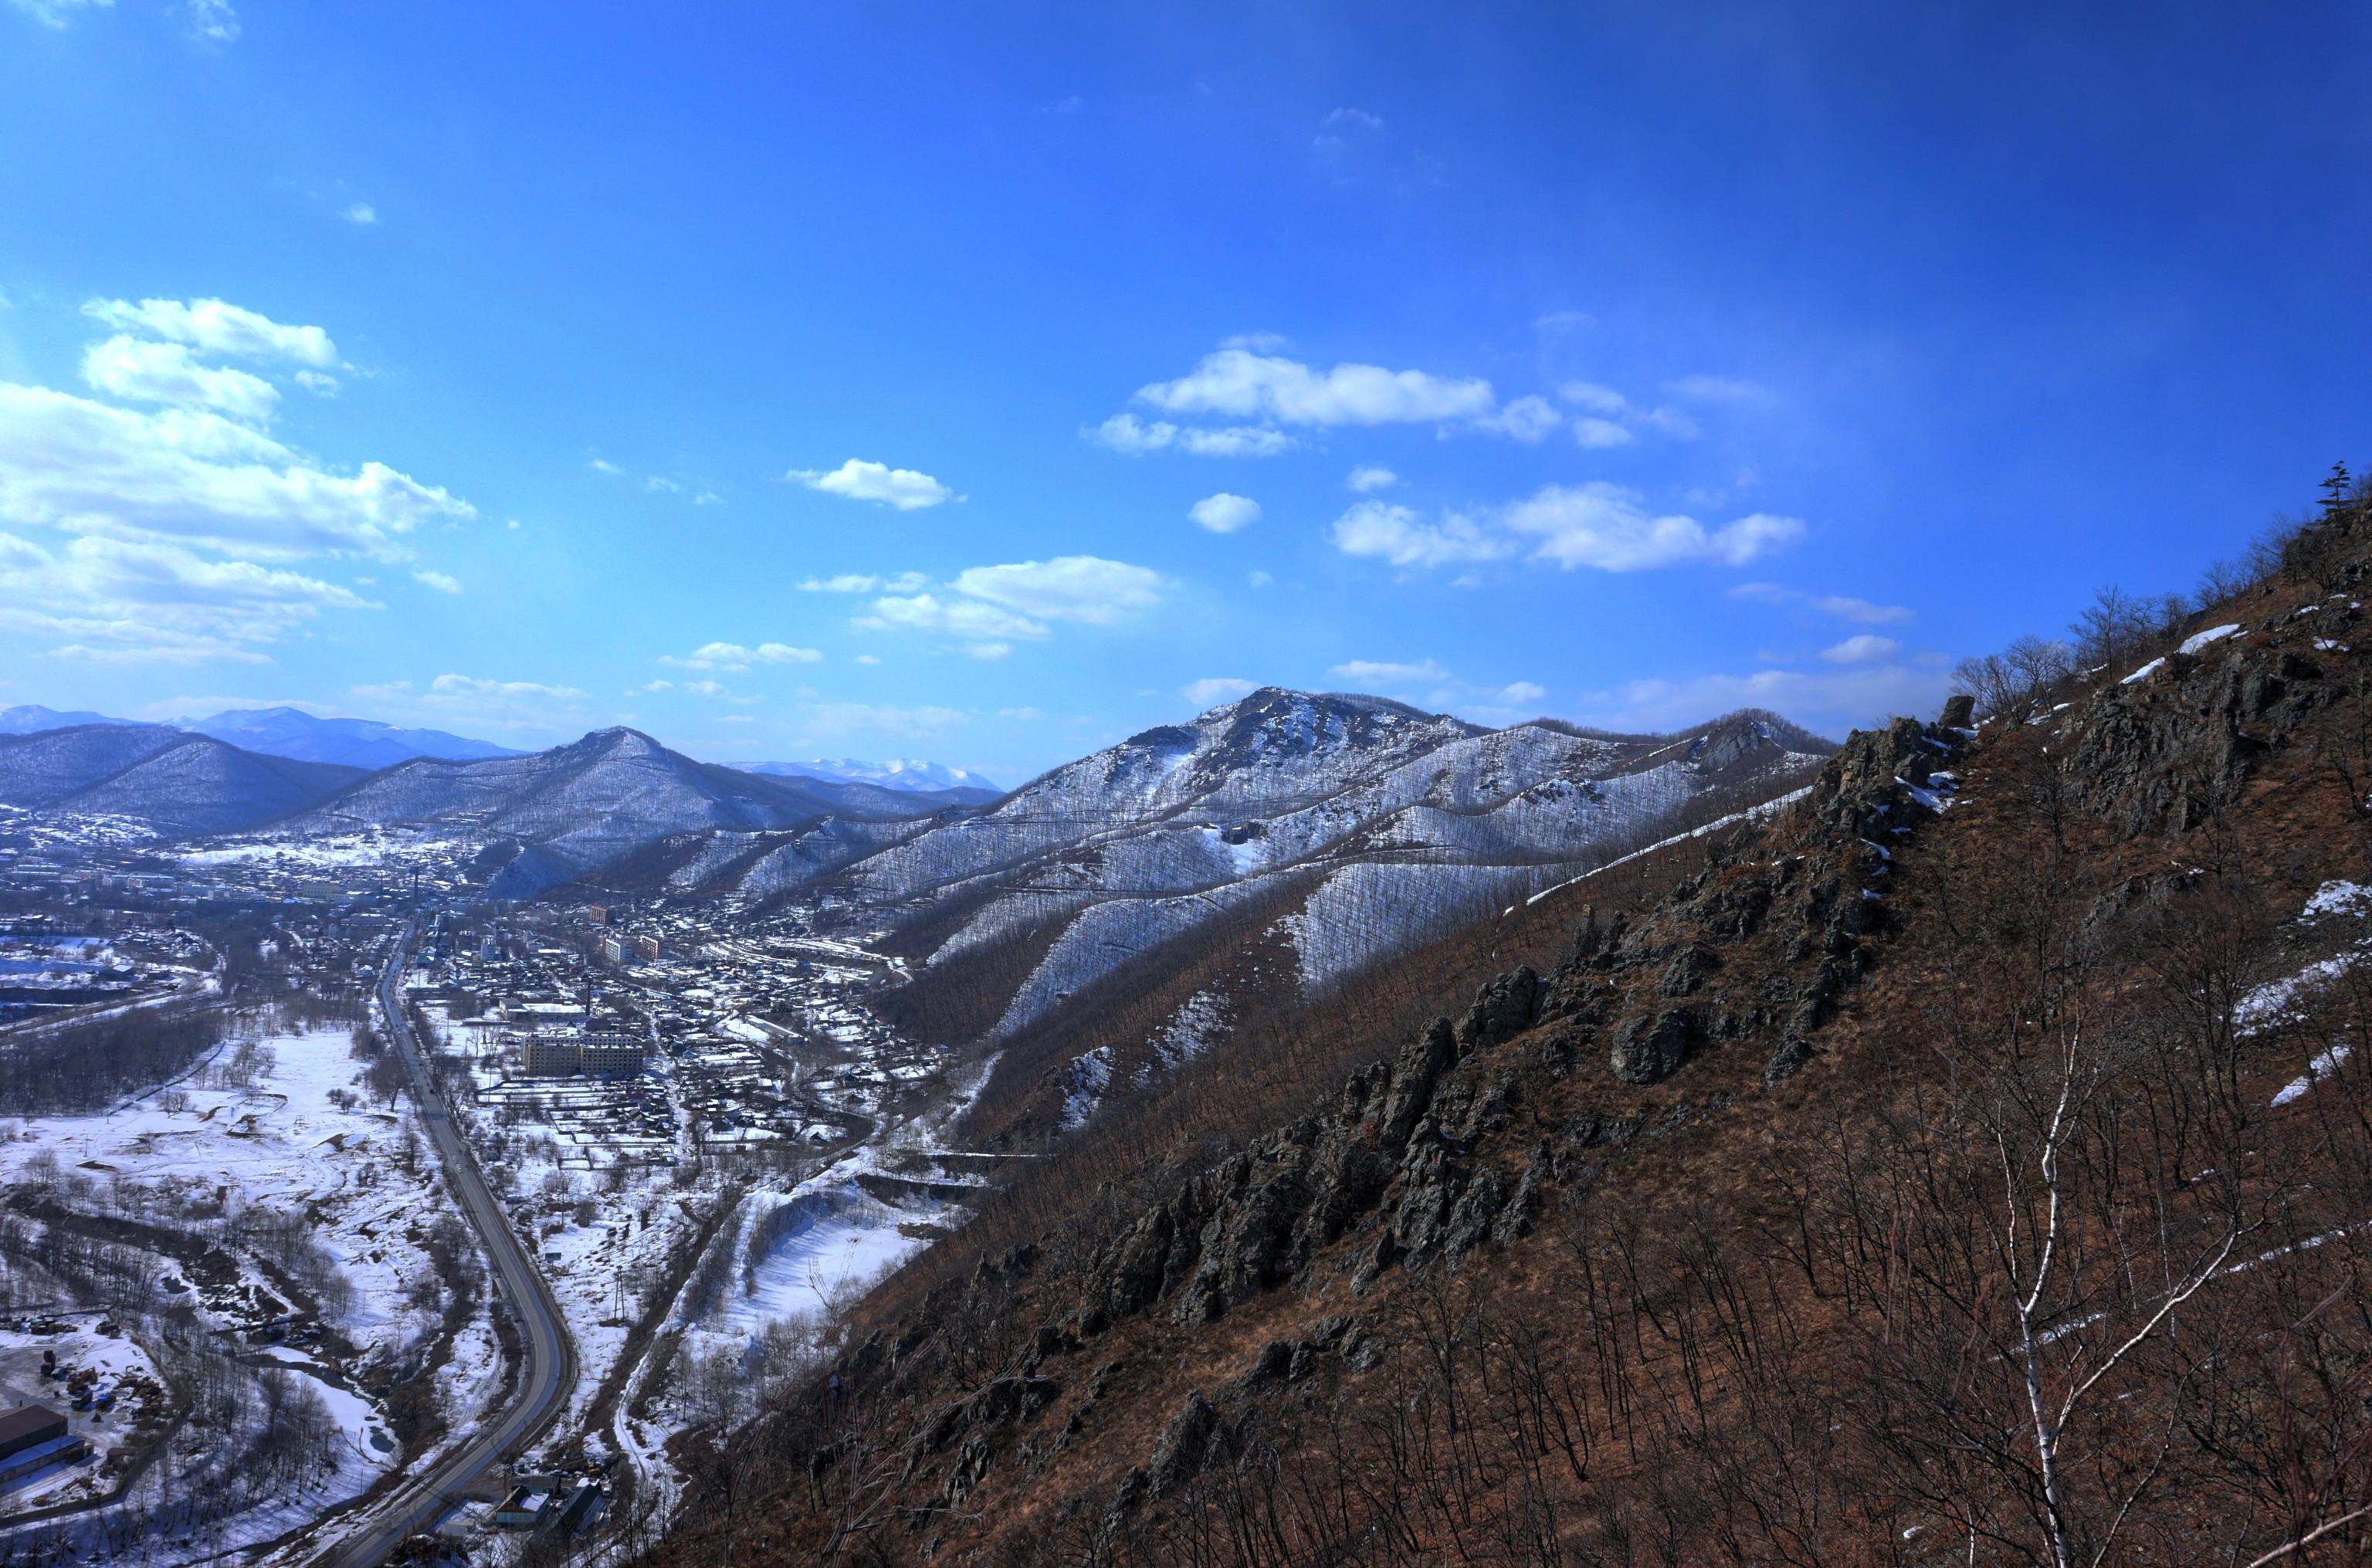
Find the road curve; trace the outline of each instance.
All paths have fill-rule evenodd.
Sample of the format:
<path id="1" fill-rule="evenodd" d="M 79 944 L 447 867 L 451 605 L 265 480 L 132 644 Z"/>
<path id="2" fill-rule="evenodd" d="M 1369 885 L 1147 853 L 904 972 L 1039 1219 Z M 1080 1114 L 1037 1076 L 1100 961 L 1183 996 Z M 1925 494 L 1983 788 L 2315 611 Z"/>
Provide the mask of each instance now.
<path id="1" fill-rule="evenodd" d="M 378 991 L 392 1040 L 411 1070 L 419 1118 L 427 1130 L 500 1282 L 502 1295 L 526 1340 L 527 1360 L 510 1406 L 484 1422 L 476 1434 L 424 1474 L 409 1478 L 371 1509 L 366 1521 L 314 1560 L 324 1568 L 376 1568 L 403 1539 L 439 1518 L 459 1500 L 459 1489 L 501 1460 L 507 1452 L 532 1440 L 563 1411 L 578 1377 L 577 1352 L 549 1287 L 527 1254 L 484 1180 L 474 1156 L 436 1096 L 425 1057 L 414 1039 L 397 988 L 417 923 L 403 933 L 385 966 Z"/>

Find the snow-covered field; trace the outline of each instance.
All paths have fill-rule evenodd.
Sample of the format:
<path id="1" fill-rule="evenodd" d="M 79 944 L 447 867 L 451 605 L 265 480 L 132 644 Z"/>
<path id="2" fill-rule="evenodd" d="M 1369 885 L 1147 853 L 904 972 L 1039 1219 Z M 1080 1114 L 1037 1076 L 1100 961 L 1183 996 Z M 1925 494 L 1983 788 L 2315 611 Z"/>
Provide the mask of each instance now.
<path id="1" fill-rule="evenodd" d="M 106 1352 L 72 1335 L 79 1365 L 154 1360 L 167 1334 L 176 1353 L 162 1358 L 178 1400 L 218 1402 L 235 1429 L 269 1431 L 290 1399 L 328 1427 L 298 1480 L 250 1497 L 218 1482 L 203 1488 L 225 1511 L 194 1529 L 217 1551 L 268 1539 L 308 1521 L 394 1468 L 424 1461 L 400 1446 L 374 1388 L 409 1372 L 438 1333 L 444 1295 L 424 1247 L 425 1229 L 446 1212 L 432 1145 L 413 1132 L 406 1112 L 367 1100 L 347 1028 L 271 1033 L 225 1044 L 184 1077 L 89 1116 L 33 1117 L 0 1129 L 0 1181 L 49 1194 L 71 1212 L 195 1237 L 207 1257 L 160 1258 L 145 1289 L 120 1288 L 109 1299 L 131 1334 Z M 459 1336 L 436 1387 L 452 1430 L 462 1433 L 498 1385 L 499 1357 L 490 1331 L 478 1324 Z M 255 1325 L 319 1305 L 320 1322 L 353 1346 L 340 1356 L 323 1341 L 256 1343 Z M 210 1463 L 194 1438 L 173 1438 L 135 1505 L 156 1507 L 184 1465 Z M 0 1333 L 0 1393 L 17 1393 L 13 1338 Z M 38 1494 L 0 1499 L 11 1511 L 66 1498 L 67 1480 Z M 16 1261 L 9 1280 L 20 1297 L 42 1278 L 39 1266 Z M 216 1392 L 199 1394 L 189 1386 L 193 1376 Z M 149 1233 L 126 1229 L 135 1246 Z"/>

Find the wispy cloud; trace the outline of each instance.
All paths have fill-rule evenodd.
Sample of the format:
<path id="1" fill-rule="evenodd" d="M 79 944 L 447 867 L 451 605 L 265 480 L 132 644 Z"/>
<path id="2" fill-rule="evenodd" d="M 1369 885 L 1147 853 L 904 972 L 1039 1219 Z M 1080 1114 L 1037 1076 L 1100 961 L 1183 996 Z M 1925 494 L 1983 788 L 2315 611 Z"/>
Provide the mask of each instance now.
<path id="1" fill-rule="evenodd" d="M 1192 455 L 1215 458 L 1278 456 L 1293 448 L 1293 440 L 1279 431 L 1255 426 L 1238 426 L 1215 429 L 1182 427 L 1166 421 L 1142 422 L 1133 414 L 1120 413 L 1085 435 L 1113 451 L 1134 455 L 1174 449 Z"/>
<path id="2" fill-rule="evenodd" d="M 1331 540 L 1345 554 L 1381 559 L 1396 566 L 1419 567 L 1499 560 L 1519 555 L 1570 570 L 1580 565 L 1616 573 L 1701 563 L 1738 566 L 1795 541 L 1804 530 L 1796 519 L 1758 513 L 1713 529 L 1684 515 L 1650 516 L 1638 494 L 1612 484 L 1593 482 L 1576 486 L 1550 485 L 1512 505 L 1426 519 L 1411 508 L 1371 501 L 1355 505 L 1332 525 Z"/>
<path id="3" fill-rule="evenodd" d="M 714 642 L 701 646 L 686 656 L 660 656 L 658 663 L 676 668 L 698 670 L 744 671 L 755 666 L 772 666 L 817 663 L 825 657 L 821 651 L 771 641 L 750 647 L 726 642 Z"/>
<path id="4" fill-rule="evenodd" d="M 1905 606 L 1883 606 L 1863 598 L 1838 595 L 1817 595 L 1771 583 L 1753 582 L 1737 585 L 1727 590 L 1727 598 L 1781 606 L 1801 606 L 1848 622 L 1874 625 L 1906 623 L 1915 619 L 1915 611 Z"/>

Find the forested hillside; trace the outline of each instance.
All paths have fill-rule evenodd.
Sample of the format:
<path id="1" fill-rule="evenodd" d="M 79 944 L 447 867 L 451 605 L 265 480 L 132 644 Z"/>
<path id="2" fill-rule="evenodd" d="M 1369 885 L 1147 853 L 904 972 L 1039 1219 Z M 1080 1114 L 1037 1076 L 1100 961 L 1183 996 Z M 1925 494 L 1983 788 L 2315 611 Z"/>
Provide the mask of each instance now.
<path id="1" fill-rule="evenodd" d="M 1419 950 L 1313 1004 L 1280 1000 L 1226 1043 L 1125 1097 L 1010 1179 L 968 1228 L 921 1255 L 844 1325 L 836 1362 L 774 1389 L 745 1429 L 688 1436 L 696 1478 L 684 1516 L 649 1561 L 1064 1563 L 2340 1562 L 2372 1543 L 2372 1124 L 2360 1036 L 2372 1018 L 2371 674 L 2358 652 L 2372 525 L 2360 487 L 2178 606 L 2102 596 L 2073 647 L 2039 642 L 1977 662 L 1938 720 L 1854 734 L 1801 801 L 1609 869 Z"/>

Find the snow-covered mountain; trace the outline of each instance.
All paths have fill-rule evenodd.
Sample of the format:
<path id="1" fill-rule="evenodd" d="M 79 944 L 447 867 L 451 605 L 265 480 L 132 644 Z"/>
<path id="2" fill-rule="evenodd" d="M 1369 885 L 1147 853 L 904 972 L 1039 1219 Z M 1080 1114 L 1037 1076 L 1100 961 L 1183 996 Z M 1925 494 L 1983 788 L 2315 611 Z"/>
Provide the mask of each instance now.
<path id="1" fill-rule="evenodd" d="M 733 867 L 728 878 L 744 892 L 774 893 L 819 882 L 901 918 L 933 968 L 1023 938 L 1052 943 L 1006 1007 L 1002 1030 L 1017 1029 L 1136 953 L 1247 906 L 1287 897 L 1287 926 L 1306 981 L 1320 986 L 1424 936 L 1456 910 L 1556 880 L 1672 823 L 1701 796 L 1767 780 L 1775 791 L 1834 749 L 1773 715 L 1744 712 L 1675 737 L 1610 737 L 1542 721 L 1496 731 L 1380 698 L 1263 689 L 1183 724 L 1157 727 L 1031 781 L 988 810 L 930 825 L 874 849 L 849 833 L 805 832 Z"/>
<path id="2" fill-rule="evenodd" d="M 285 815 L 363 775 L 361 769 L 261 755 L 209 737 L 166 726 L 106 724 L 45 730 L 28 735 L 0 737 L 0 801 L 32 810 L 128 818 L 170 836 L 237 830 Z"/>
<path id="3" fill-rule="evenodd" d="M 57 711 L 37 704 L 24 704 L 0 709 L 0 735 L 24 735 L 62 728 L 93 725 L 136 726 L 136 721 L 122 720 L 87 711 Z"/>
<path id="4" fill-rule="evenodd" d="M 740 764 L 742 771 L 762 774 L 806 777 L 829 782 L 866 783 L 901 791 L 954 794 L 971 803 L 984 803 L 1006 793 L 975 771 L 955 768 L 924 760 L 890 760 L 878 763 L 845 758 L 820 758 L 803 762 L 772 761 Z"/>
<path id="5" fill-rule="evenodd" d="M 422 756 L 460 760 L 523 755 L 517 750 L 432 729 L 407 729 L 359 718 L 321 718 L 290 706 L 227 711 L 203 719 L 183 721 L 180 727 L 225 740 L 249 750 L 289 758 L 376 770 Z"/>
<path id="6" fill-rule="evenodd" d="M 609 728 L 541 753 L 466 761 L 416 758 L 361 779 L 282 824 L 290 833 L 339 832 L 367 825 L 435 824 L 508 855 L 489 889 L 496 897 L 521 898 L 686 834 L 698 845 L 738 853 L 757 836 L 795 830 L 810 838 L 868 832 L 865 847 L 928 827 L 928 812 L 953 803 L 867 784 L 762 776 L 696 761 L 631 728 Z"/>

